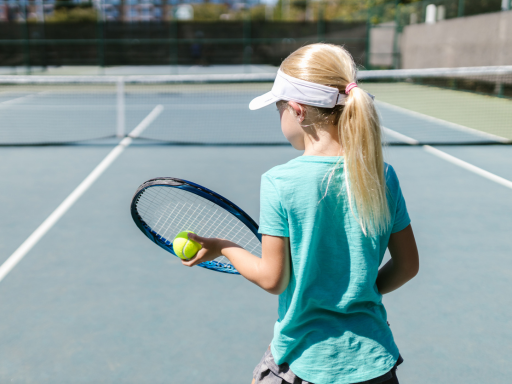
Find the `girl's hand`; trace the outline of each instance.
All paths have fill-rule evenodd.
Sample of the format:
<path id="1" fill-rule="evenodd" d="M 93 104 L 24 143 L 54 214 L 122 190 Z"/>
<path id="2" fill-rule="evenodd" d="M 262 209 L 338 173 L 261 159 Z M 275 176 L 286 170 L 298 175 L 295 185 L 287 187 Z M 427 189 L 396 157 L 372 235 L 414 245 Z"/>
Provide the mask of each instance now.
<path id="1" fill-rule="evenodd" d="M 190 260 L 182 260 L 182 264 L 186 266 L 191 267 L 204 262 L 211 261 L 222 255 L 226 257 L 237 271 L 244 277 L 272 294 L 281 294 L 286 288 L 290 280 L 291 266 L 291 260 L 289 246 L 289 238 L 266 235 L 262 235 L 262 257 L 257 257 L 233 242 L 224 239 L 214 238 L 205 238 L 188 232 L 188 238 L 199 243 L 203 247 L 198 252 L 195 257 Z"/>
<path id="2" fill-rule="evenodd" d="M 201 237 L 195 234 L 188 233 L 188 238 L 200 244 L 202 247 L 192 259 L 188 260 L 182 260 L 182 264 L 186 266 L 191 267 L 204 262 L 211 261 L 222 255 L 222 248 L 230 245 L 228 241 L 223 239 L 215 238 L 209 238 Z"/>

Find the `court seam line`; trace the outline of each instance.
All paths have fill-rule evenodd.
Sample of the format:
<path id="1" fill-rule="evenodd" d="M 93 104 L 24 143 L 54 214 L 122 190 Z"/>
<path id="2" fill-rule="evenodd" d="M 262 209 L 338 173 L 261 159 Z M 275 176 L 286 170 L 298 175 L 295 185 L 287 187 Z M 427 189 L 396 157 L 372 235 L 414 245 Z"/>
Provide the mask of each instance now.
<path id="1" fill-rule="evenodd" d="M 440 150 L 429 145 L 422 145 L 422 148 L 427 152 L 442 159 L 476 174 L 506 187 L 512 189 L 512 182 L 504 178 L 471 164 L 456 157 Z M 382 126 L 382 129 L 389 135 L 399 139 L 409 144 L 417 144 L 420 142 L 386 127 Z"/>
<path id="2" fill-rule="evenodd" d="M 0 283 L 4 278 L 23 258 L 37 243 L 58 221 L 73 205 L 94 183 L 128 146 L 132 143 L 133 139 L 142 133 L 160 114 L 164 108 L 162 105 L 157 105 L 139 124 L 130 134 L 130 136 L 123 139 L 93 170 L 73 191 L 43 222 L 18 248 L 0 267 Z"/>
<path id="3" fill-rule="evenodd" d="M 378 104 L 382 104 L 391 109 L 394 109 L 408 115 L 437 123 L 459 131 L 494 140 L 501 142 L 508 142 L 509 140 L 507 138 L 489 133 L 455 123 L 445 120 L 431 116 L 423 114 L 419 112 L 413 111 L 385 102 L 379 100 L 375 102 Z"/>

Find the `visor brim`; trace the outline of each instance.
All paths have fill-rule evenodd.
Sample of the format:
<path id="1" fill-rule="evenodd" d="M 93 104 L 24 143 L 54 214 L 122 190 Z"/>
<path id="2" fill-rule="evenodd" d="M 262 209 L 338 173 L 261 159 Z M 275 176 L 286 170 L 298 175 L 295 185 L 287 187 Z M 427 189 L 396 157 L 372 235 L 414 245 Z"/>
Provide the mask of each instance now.
<path id="1" fill-rule="evenodd" d="M 270 92 L 268 92 L 264 94 L 255 98 L 250 102 L 249 107 L 250 110 L 256 110 L 267 106 L 280 100 L 282 100 L 278 97 L 277 97 Z"/>

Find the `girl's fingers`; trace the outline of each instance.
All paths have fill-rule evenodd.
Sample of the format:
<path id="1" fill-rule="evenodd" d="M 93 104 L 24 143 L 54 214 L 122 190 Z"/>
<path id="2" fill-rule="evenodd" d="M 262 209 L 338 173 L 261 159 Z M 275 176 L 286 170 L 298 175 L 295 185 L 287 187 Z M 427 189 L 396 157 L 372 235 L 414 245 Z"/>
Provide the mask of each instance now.
<path id="1" fill-rule="evenodd" d="M 201 246 L 204 242 L 205 238 L 204 238 L 192 233 L 188 233 L 188 237 L 189 239 L 197 242 L 201 244 Z"/>
<path id="2" fill-rule="evenodd" d="M 182 263 L 183 265 L 191 267 L 196 265 L 202 262 L 201 260 L 203 255 L 206 251 L 204 248 L 198 251 L 198 252 L 192 259 L 188 260 L 182 260 Z"/>
<path id="3" fill-rule="evenodd" d="M 194 259 L 186 260 L 182 260 L 182 264 L 186 266 L 191 267 L 195 265 L 196 263 L 196 257 L 192 258 Z"/>
<path id="4" fill-rule="evenodd" d="M 186 266 L 191 267 L 201 263 L 204 261 L 213 260 L 214 258 L 213 256 L 216 251 L 214 250 L 217 239 L 211 238 L 204 238 L 192 233 L 188 233 L 187 235 L 189 239 L 199 243 L 202 247 L 192 259 L 188 260 L 181 260 L 183 265 Z"/>

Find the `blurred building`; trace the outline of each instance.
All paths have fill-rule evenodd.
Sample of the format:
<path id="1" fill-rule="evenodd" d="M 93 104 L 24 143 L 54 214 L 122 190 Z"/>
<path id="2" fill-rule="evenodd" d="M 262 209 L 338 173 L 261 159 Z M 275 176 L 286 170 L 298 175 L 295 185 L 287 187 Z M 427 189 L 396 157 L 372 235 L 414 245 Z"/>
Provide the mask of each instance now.
<path id="1" fill-rule="evenodd" d="M 129 22 L 146 21 L 160 21 L 169 19 L 169 13 L 173 4 L 165 0 L 96 0 L 95 7 L 103 12 L 103 19 L 107 21 L 125 21 Z"/>
<path id="2" fill-rule="evenodd" d="M 77 6 L 90 4 L 98 11 L 98 15 L 105 21 L 125 21 L 129 22 L 152 21 L 159 21 L 172 20 L 175 14 L 176 8 L 179 4 L 195 4 L 202 3 L 202 0 L 58 0 L 0 0 L 0 22 L 11 21 L 17 21 L 21 22 L 25 20 L 44 21 L 46 17 L 51 16 L 55 11 L 57 4 L 72 6 L 76 4 Z M 257 0 L 249 0 L 244 3 L 237 2 L 234 0 L 210 0 L 209 3 L 222 3 L 234 8 L 247 4 L 254 5 L 260 2 Z"/>
<path id="3" fill-rule="evenodd" d="M 55 0 L 0 0 L 0 22 L 11 21 L 25 21 L 25 19 L 43 21 L 45 14 L 49 14 L 53 13 L 55 5 Z"/>

